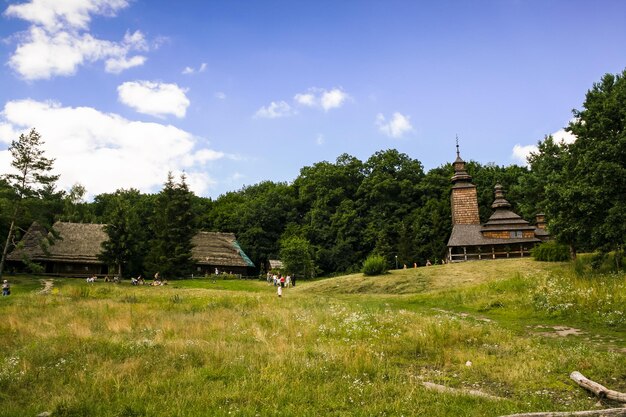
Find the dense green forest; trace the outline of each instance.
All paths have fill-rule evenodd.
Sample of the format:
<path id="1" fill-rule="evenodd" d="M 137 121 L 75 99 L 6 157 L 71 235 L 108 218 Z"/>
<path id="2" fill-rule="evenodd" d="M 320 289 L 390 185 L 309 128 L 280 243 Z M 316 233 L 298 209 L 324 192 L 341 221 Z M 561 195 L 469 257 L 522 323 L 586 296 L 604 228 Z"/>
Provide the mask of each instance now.
<path id="1" fill-rule="evenodd" d="M 287 184 L 266 181 L 227 193 L 214 200 L 193 195 L 187 187 L 185 178 L 175 179 L 164 174 L 164 188 L 159 194 L 143 194 L 133 189 L 98 195 L 90 202 L 84 202 L 85 189 L 77 183 L 69 192 L 57 191 L 51 183 L 23 196 L 7 176 L 0 180 L 0 236 L 7 236 L 15 205 L 19 203 L 14 244 L 34 220 L 50 226 L 56 220 L 109 224 L 107 231 L 112 239 L 103 256 L 113 265 L 124 265 L 124 275 L 167 269 L 183 273 L 189 266 L 189 239 L 195 230 L 234 232 L 244 251 L 262 269 L 268 259 L 281 257 L 281 250 L 297 249 L 305 253 L 318 276 L 358 270 L 366 257 L 374 252 L 383 256 L 391 268 L 397 258 L 399 265 L 436 261 L 445 257 L 447 240 L 451 231 L 450 194 L 452 164 L 446 163 L 425 173 L 421 162 L 393 149 L 378 151 L 364 162 L 348 154 L 339 155 L 334 162 L 324 161 L 302 168 L 297 178 Z M 617 75 L 607 74 L 588 91 L 582 111 L 574 110 L 575 118 L 567 129 L 579 138 L 571 144 L 557 142 L 549 136 L 539 143 L 538 151 L 530 155 L 529 167 L 486 165 L 470 160 L 467 169 L 477 187 L 481 222 L 490 216 L 494 184 L 501 183 L 515 211 L 531 223 L 539 210 L 546 213 L 550 230 L 560 242 L 570 245 L 573 253 L 581 249 L 599 249 L 603 254 L 613 249 L 622 253 L 626 232 L 626 187 L 622 187 L 626 174 L 626 72 Z M 451 161 L 455 155 L 452 149 L 449 155 L 442 155 L 440 159 Z M 173 258 L 175 263 L 162 266 Z"/>
<path id="2" fill-rule="evenodd" d="M 365 162 L 346 154 L 339 156 L 335 162 L 321 162 L 302 168 L 299 176 L 290 183 L 276 183 L 267 181 L 225 194 L 214 200 L 196 196 L 189 191 L 189 209 L 179 208 L 174 210 L 190 213 L 192 229 L 235 233 L 243 249 L 258 266 L 265 265 L 268 259 L 280 257 L 281 243 L 295 236 L 304 238 L 308 245 L 317 274 L 358 270 L 364 258 L 374 250 L 394 262 L 397 254 L 399 264 L 425 263 L 426 259 L 442 259 L 446 252 L 446 244 L 450 231 L 450 180 L 453 170 L 449 163 L 425 173 L 421 162 L 392 149 L 375 153 Z M 118 233 L 125 226 L 125 233 L 133 236 L 125 268 L 127 273 L 134 274 L 147 270 L 154 248 L 151 244 L 155 234 L 166 234 L 160 241 L 177 240 L 166 228 L 167 222 L 162 218 L 174 197 L 161 195 L 170 192 L 173 180 L 170 176 L 160 194 L 143 194 L 135 190 L 119 190 L 115 193 L 98 195 L 90 202 L 83 202 L 80 187 L 75 187 L 67 193 L 56 192 L 26 201 L 18 225 L 22 233 L 35 219 L 50 226 L 55 220 L 114 224 L 109 233 Z M 468 169 L 478 187 L 482 218 L 486 219 L 492 212 L 489 207 L 493 200 L 493 185 L 499 181 L 508 189 L 508 196 L 513 204 L 525 200 L 523 180 L 530 172 L 525 168 L 517 166 L 502 167 L 469 162 Z M 535 214 L 532 204 L 518 205 L 518 210 L 530 219 Z M 11 188 L 3 183 L 1 204 L 8 207 Z M 2 236 L 7 234 L 7 218 L 2 218 Z"/>

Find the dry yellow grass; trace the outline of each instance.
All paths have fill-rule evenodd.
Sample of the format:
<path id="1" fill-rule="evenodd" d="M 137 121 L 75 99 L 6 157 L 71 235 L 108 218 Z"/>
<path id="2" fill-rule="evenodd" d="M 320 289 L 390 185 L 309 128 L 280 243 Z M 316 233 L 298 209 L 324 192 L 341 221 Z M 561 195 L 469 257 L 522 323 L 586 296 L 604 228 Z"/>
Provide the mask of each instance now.
<path id="1" fill-rule="evenodd" d="M 85 282 L 68 280 L 57 283 L 58 292 L 23 294 L 0 306 L 0 334 L 0 350 L 8 353 L 0 361 L 0 416 L 33 415 L 49 410 L 59 415 L 137 416 L 374 415 L 493 416 L 524 411 L 582 409 L 593 405 L 584 393 L 566 383 L 570 370 L 594 368 L 603 382 L 626 373 L 626 364 L 618 353 L 595 348 L 581 338 L 557 340 L 505 328 L 496 321 L 487 322 L 428 308 L 428 314 L 410 304 L 411 300 L 453 294 L 455 288 L 473 288 L 477 283 L 496 282 L 533 266 L 540 271 L 552 267 L 521 260 L 438 266 L 402 271 L 379 277 L 350 276 L 305 283 L 285 290 L 282 300 L 276 297 L 275 288 L 264 283 L 246 283 L 250 291 L 214 290 L 209 283 L 189 283 L 203 288 L 153 288 L 99 283 L 85 292 Z M 499 401 L 429 393 L 419 386 L 421 380 L 454 387 L 475 388 L 507 399 Z M 336 286 L 369 290 L 374 296 L 336 296 Z M 467 270 L 481 267 L 477 277 Z M 421 284 L 411 284 L 419 273 Z M 402 296 L 392 291 L 395 282 Z M 242 283 L 234 282 L 231 288 L 241 288 Z"/>
<path id="2" fill-rule="evenodd" d="M 551 271 L 562 266 L 564 264 L 537 262 L 528 257 L 519 259 L 502 259 L 464 263 L 455 263 L 425 267 L 391 270 L 388 274 L 377 276 L 365 276 L 359 273 L 340 277 L 333 279 L 322 280 L 306 286 L 307 291 L 330 294 L 335 293 L 405 294 L 410 294 L 431 291 L 465 288 L 504 278 L 509 278 L 515 274 L 530 271 L 538 272 Z"/>

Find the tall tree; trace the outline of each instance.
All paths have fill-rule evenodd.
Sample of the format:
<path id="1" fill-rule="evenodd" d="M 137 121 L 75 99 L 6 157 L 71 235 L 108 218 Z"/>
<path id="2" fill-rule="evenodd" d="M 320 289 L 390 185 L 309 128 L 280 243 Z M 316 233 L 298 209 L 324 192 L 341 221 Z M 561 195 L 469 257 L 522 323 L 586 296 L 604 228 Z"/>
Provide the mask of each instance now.
<path id="1" fill-rule="evenodd" d="M 86 188 L 81 183 L 75 183 L 70 189 L 63 199 L 64 206 L 62 219 L 71 222 L 79 222 L 87 220 L 85 213 L 87 207 L 85 203 Z"/>
<path id="2" fill-rule="evenodd" d="M 334 163 L 324 161 L 301 169 L 299 177 L 295 180 L 293 186 L 296 190 L 299 198 L 301 214 L 301 227 L 303 236 L 311 242 L 315 265 L 322 273 L 361 267 L 362 255 L 358 244 L 362 240 L 359 235 L 363 230 L 358 228 L 360 219 L 350 225 L 346 225 L 347 220 L 358 218 L 358 214 L 353 203 L 356 199 L 356 193 L 364 178 L 364 170 L 363 163 L 356 158 L 347 154 L 341 154 Z"/>
<path id="3" fill-rule="evenodd" d="M 589 204 L 592 230 L 590 234 L 591 242 L 594 246 L 602 250 L 622 250 L 626 237 L 626 189 L 623 183 L 626 176 L 626 69 L 620 75 L 607 74 L 587 92 L 583 110 L 573 110 L 574 118 L 567 129 L 578 138 L 570 147 L 572 156 L 568 169 L 579 183 L 586 185 L 586 191 L 582 196 L 584 204 Z"/>
<path id="4" fill-rule="evenodd" d="M 147 266 L 151 274 L 159 272 L 161 276 L 168 278 L 183 277 L 192 274 L 194 263 L 192 257 L 192 239 L 196 231 L 195 221 L 192 208 L 192 201 L 193 193 L 188 189 L 185 176 L 182 175 L 179 183 L 175 183 L 173 176 L 170 171 L 163 189 L 157 197 L 152 224 L 153 238 L 148 256 Z"/>
<path id="5" fill-rule="evenodd" d="M 294 274 L 306 278 L 313 277 L 315 272 L 311 252 L 311 246 L 309 241 L 302 237 L 296 236 L 292 236 L 285 239 L 281 242 L 280 256 L 287 273 Z"/>
<path id="6" fill-rule="evenodd" d="M 135 273 L 142 270 L 140 266 L 143 255 L 145 236 L 140 221 L 139 211 L 136 206 L 137 201 L 138 191 L 134 190 L 118 190 L 115 194 L 116 198 L 115 205 L 107 220 L 104 229 L 108 236 L 108 240 L 102 243 L 102 248 L 101 259 L 106 262 L 117 267 L 117 273 L 120 278 L 126 273 Z M 129 268 L 126 272 L 127 265 Z"/>
<path id="7" fill-rule="evenodd" d="M 12 244 L 16 221 L 18 219 L 23 201 L 27 199 L 39 197 L 42 192 L 50 192 L 59 176 L 50 174 L 53 168 L 54 159 L 45 158 L 43 148 L 44 142 L 34 128 L 27 134 L 21 134 L 17 140 L 12 141 L 9 150 L 12 156 L 11 165 L 14 171 L 5 175 L 5 179 L 15 191 L 14 205 L 9 228 L 0 263 L 0 278 L 2 277 L 7 253 Z"/>
<path id="8" fill-rule="evenodd" d="M 420 185 L 425 175 L 422 164 L 418 160 L 412 159 L 407 155 L 394 149 L 380 151 L 371 156 L 365 164 L 365 178 L 362 182 L 357 192 L 360 213 L 367 219 L 367 226 L 364 232 L 364 252 L 369 253 L 373 251 L 385 257 L 387 263 L 391 265 L 399 253 L 398 241 L 400 231 L 407 216 L 419 205 L 422 198 L 422 190 Z M 405 246 L 403 253 L 414 252 Z"/>
<path id="9" fill-rule="evenodd" d="M 622 253 L 626 237 L 626 188 L 622 185 L 626 174 L 626 71 L 616 75 L 607 74 L 587 92 L 582 110 L 573 110 L 574 119 L 567 128 L 577 139 L 571 144 L 556 143 L 549 137 L 539 145 L 539 151 L 529 158 L 534 176 L 543 175 L 546 182 L 544 204 L 550 230 L 559 241 L 571 245 L 573 257 L 579 248 L 604 251 L 613 250 Z"/>

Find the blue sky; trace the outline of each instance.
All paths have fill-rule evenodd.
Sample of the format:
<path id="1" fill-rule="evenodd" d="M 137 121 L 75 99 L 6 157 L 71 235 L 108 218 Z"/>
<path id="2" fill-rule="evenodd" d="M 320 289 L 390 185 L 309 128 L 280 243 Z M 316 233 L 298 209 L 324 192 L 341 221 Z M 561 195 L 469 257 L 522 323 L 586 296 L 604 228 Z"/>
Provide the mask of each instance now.
<path id="1" fill-rule="evenodd" d="M 568 123 L 573 108 L 581 108 L 585 92 L 606 73 L 618 73 L 626 68 L 626 2 L 620 1 L 309 1 L 248 1 L 46 0 L 0 2 L 0 40 L 0 172 L 7 172 L 11 160 L 6 147 L 21 133 L 35 126 L 45 139 L 48 155 L 55 158 L 62 188 L 81 182 L 91 195 L 132 187 L 148 192 L 159 191 L 169 171 L 186 174 L 195 193 L 212 197 L 264 180 L 293 181 L 301 167 L 348 153 L 364 160 L 378 150 L 395 148 L 422 162 L 427 170 L 454 159 L 455 135 L 459 135 L 463 158 L 503 165 L 523 162 L 523 155 L 548 133 L 569 139 L 561 130 Z"/>

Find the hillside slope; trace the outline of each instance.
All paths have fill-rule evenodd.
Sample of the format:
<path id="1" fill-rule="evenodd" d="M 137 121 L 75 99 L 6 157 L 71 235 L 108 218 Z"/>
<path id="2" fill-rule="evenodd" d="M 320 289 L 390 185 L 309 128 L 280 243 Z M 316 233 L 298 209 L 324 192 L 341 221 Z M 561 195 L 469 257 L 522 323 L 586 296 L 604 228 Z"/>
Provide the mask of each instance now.
<path id="1" fill-rule="evenodd" d="M 355 274 L 322 280 L 303 286 L 302 289 L 311 292 L 323 294 L 337 293 L 342 294 L 411 294 L 431 291 L 464 288 L 503 279 L 511 278 L 520 273 L 532 272 L 539 274 L 561 270 L 567 267 L 567 263 L 553 263 L 537 262 L 529 258 L 520 259 L 506 259 L 458 263 L 408 269 L 392 270 L 387 274 L 379 276 L 365 276 L 361 274 Z"/>

